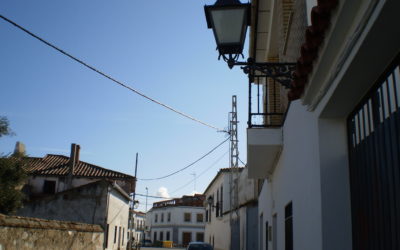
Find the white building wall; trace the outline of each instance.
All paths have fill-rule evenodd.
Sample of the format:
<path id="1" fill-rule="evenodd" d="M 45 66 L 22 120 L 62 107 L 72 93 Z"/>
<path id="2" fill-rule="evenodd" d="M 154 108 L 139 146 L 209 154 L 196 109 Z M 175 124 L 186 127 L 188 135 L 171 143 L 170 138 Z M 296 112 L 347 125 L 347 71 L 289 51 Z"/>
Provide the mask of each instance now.
<path id="1" fill-rule="evenodd" d="M 128 231 L 129 206 L 129 204 L 125 197 L 124 197 L 117 191 L 113 189 L 109 194 L 108 199 L 108 204 L 109 204 L 108 208 L 107 219 L 108 231 L 107 235 L 108 239 L 108 247 L 105 249 L 121 249 L 125 248 L 128 241 L 127 233 Z"/>
<path id="2" fill-rule="evenodd" d="M 284 250 L 284 216 L 285 206 L 292 201 L 293 211 L 293 216 L 294 246 L 299 249 L 318 250 L 322 249 L 321 206 L 321 191 L 319 161 L 319 152 L 318 121 L 315 114 L 308 112 L 305 107 L 301 105 L 299 101 L 296 101 L 291 104 L 283 130 L 284 138 L 283 149 L 278 162 L 274 171 L 270 178 L 264 182 L 259 198 L 259 217 L 263 217 L 262 226 L 265 233 L 265 222 L 268 221 L 270 226 L 274 223 L 272 218 L 276 213 L 277 223 L 277 250 Z M 269 242 L 269 249 L 274 249 L 272 243 L 273 242 Z M 266 249 L 264 242 L 263 249 Z"/>
<path id="3" fill-rule="evenodd" d="M 230 245 L 231 238 L 229 214 L 227 214 L 221 217 L 216 217 L 216 208 L 207 205 L 206 207 L 207 211 L 211 209 L 211 221 L 207 222 L 205 228 L 205 241 L 213 245 L 215 250 L 225 250 L 229 249 Z M 230 172 L 221 172 L 217 179 L 214 180 L 214 182 L 204 195 L 206 196 L 206 201 L 209 196 L 214 196 L 214 206 L 216 205 L 217 197 L 217 190 L 220 190 L 221 186 L 223 187 L 223 213 L 230 210 Z"/>
<path id="4" fill-rule="evenodd" d="M 147 217 L 148 223 L 150 227 L 150 238 L 152 242 L 159 241 L 160 237 L 160 232 L 163 232 L 163 240 L 166 241 L 167 232 L 170 232 L 170 240 L 177 239 L 179 240 L 173 242 L 180 245 L 183 244 L 182 236 L 183 232 L 192 232 L 192 241 L 196 240 L 196 233 L 204 233 L 205 229 L 205 211 L 204 207 L 173 206 L 167 207 L 153 208 L 147 213 Z M 191 218 L 190 222 L 184 222 L 184 213 L 191 213 Z M 197 214 L 202 214 L 203 218 L 203 222 L 197 222 Z M 172 218 L 168 221 L 168 213 L 170 213 Z M 157 235 L 157 239 L 154 239 L 154 231 Z M 163 214 L 165 220 L 161 220 Z M 157 214 L 157 223 L 155 220 Z M 178 235 L 174 235 L 177 231 Z"/>
<path id="5" fill-rule="evenodd" d="M 145 239 L 146 221 L 146 215 L 139 214 L 135 212 L 132 213 L 133 226 L 132 224 L 133 228 L 131 230 L 131 238 L 134 238 L 134 241 L 137 245 L 137 243 L 141 243 Z"/>

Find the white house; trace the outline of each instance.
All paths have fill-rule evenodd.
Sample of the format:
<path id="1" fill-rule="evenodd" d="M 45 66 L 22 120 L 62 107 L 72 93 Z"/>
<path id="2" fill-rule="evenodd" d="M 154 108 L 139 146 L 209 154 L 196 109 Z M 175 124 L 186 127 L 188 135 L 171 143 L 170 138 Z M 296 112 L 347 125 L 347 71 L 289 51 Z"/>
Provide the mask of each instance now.
<path id="1" fill-rule="evenodd" d="M 129 207 L 130 197 L 117 184 L 102 180 L 94 182 L 51 195 L 35 199 L 25 204 L 24 207 L 17 211 L 17 215 L 22 216 L 40 218 L 45 219 L 78 222 L 101 225 L 104 231 L 104 249 L 117 249 L 126 248 L 127 243 Z"/>
<path id="2" fill-rule="evenodd" d="M 39 157 L 24 157 L 26 163 L 24 167 L 28 174 L 27 184 L 22 189 L 27 195 L 28 200 L 25 202 L 24 207 L 17 212 L 18 215 L 48 219 L 82 222 L 101 225 L 104 230 L 104 244 L 106 249 L 118 249 L 127 245 L 128 235 L 129 201 L 131 201 L 129 194 L 134 192 L 136 181 L 135 177 L 88 163 L 84 162 L 79 159 L 80 151 L 80 146 L 76 144 L 72 144 L 70 157 L 59 155 L 47 155 L 43 158 Z M 23 153 L 17 150 L 23 149 L 19 143 L 17 143 L 16 152 Z"/>
<path id="3" fill-rule="evenodd" d="M 204 241 L 205 215 L 205 210 L 203 206 L 204 196 L 196 194 L 193 196 L 184 196 L 181 198 L 169 200 L 153 203 L 153 207 L 147 212 L 147 220 L 150 230 L 150 236 L 153 243 L 160 241 L 172 241 L 175 246 L 185 246 L 192 241 Z"/>
<path id="4" fill-rule="evenodd" d="M 94 165 L 80 160 L 80 146 L 73 143 L 71 146 L 71 152 L 69 157 L 62 155 L 57 155 L 49 154 L 43 157 L 25 157 L 26 164 L 25 169 L 29 176 L 26 184 L 24 187 L 24 191 L 32 198 L 44 196 L 60 192 L 83 185 L 101 180 L 107 180 L 115 182 L 127 193 L 133 193 L 135 189 L 136 180 L 133 176 Z M 16 151 L 20 148 L 18 142 L 16 146 Z"/>
<path id="5" fill-rule="evenodd" d="M 130 213 L 130 222 L 129 229 L 130 235 L 129 239 L 131 240 L 133 244 L 138 244 L 143 242 L 145 238 L 146 224 L 146 213 L 145 213 L 138 211 L 133 211 L 131 208 Z"/>
<path id="6" fill-rule="evenodd" d="M 204 192 L 206 201 L 204 202 L 206 214 L 205 241 L 213 245 L 215 250 L 222 250 L 229 249 L 231 242 L 231 238 L 230 209 L 231 209 L 230 182 L 231 173 L 229 168 L 220 169 L 220 170 L 207 187 Z"/>
<path id="7" fill-rule="evenodd" d="M 211 244 L 216 250 L 235 249 L 256 249 L 258 242 L 258 208 L 257 199 L 258 195 L 256 181 L 248 178 L 248 168 L 239 168 L 236 174 L 229 168 L 221 168 L 204 192 L 206 199 L 205 203 L 206 211 L 206 221 L 205 240 Z M 232 193 L 230 190 L 230 183 L 232 179 Z M 236 201 L 236 196 L 239 199 Z M 230 205 L 232 200 L 232 206 Z"/>
<path id="8" fill-rule="evenodd" d="M 279 85 L 277 81 L 267 76 L 250 78 L 250 86 L 259 86 L 262 92 L 260 99 L 250 95 L 250 117 L 247 139 L 249 177 L 261 180 L 258 212 L 260 241 L 258 249 L 287 250 L 297 249 L 318 250 L 334 250 L 393 249 L 398 248 L 400 227 L 400 214 L 396 212 L 400 201 L 399 149 L 400 143 L 398 125 L 399 121 L 400 57 L 400 29 L 395 25 L 400 8 L 400 1 L 394 0 L 370 1 L 321 0 L 259 0 L 252 2 L 252 14 L 249 55 L 258 62 L 291 62 L 296 63 L 289 91 Z M 255 123 L 254 113 L 262 114 L 261 123 Z M 263 108 L 257 113 L 257 101 Z"/>

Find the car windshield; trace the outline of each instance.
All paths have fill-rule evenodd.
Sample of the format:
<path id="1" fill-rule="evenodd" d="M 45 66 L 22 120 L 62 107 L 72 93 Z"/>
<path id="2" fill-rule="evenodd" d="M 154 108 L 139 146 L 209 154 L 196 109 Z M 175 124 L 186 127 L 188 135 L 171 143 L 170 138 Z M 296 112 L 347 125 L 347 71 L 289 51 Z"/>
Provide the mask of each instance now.
<path id="1" fill-rule="evenodd" d="M 188 250 L 212 250 L 212 247 L 210 245 L 202 244 L 190 244 Z"/>

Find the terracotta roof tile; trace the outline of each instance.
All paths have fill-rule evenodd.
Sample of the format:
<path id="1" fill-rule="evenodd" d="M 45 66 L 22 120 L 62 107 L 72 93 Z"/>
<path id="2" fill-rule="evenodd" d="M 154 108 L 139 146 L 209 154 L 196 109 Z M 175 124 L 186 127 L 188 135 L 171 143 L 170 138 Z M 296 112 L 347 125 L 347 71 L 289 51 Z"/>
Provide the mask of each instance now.
<path id="1" fill-rule="evenodd" d="M 49 154 L 42 158 L 34 157 L 26 157 L 27 162 L 25 168 L 28 173 L 32 175 L 44 175 L 67 176 L 69 173 L 69 157 L 61 155 L 55 155 Z M 80 161 L 75 165 L 74 172 L 74 176 L 87 177 L 126 178 L 133 178 L 135 177 L 126 174 L 111 170 L 100 167 L 92 164 Z"/>
<path id="2" fill-rule="evenodd" d="M 293 81 L 291 83 L 291 89 L 288 93 L 289 100 L 295 100 L 300 98 L 304 91 L 305 85 L 307 84 L 309 75 L 313 69 L 313 63 L 317 58 L 319 49 L 325 38 L 325 32 L 329 27 L 331 19 L 331 13 L 333 9 L 335 9 L 338 4 L 338 0 L 318 0 L 318 4 L 312 8 L 311 13 L 311 23 L 312 25 L 307 28 L 305 32 L 305 43 L 301 47 L 301 54 L 300 58 L 298 58 L 295 72 Z"/>

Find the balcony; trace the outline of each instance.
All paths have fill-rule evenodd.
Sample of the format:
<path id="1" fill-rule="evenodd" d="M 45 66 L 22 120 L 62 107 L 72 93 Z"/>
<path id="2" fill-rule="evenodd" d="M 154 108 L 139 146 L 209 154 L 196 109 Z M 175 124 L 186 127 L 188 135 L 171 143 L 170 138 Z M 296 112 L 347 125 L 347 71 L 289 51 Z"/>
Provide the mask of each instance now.
<path id="1" fill-rule="evenodd" d="M 282 98 L 281 98 L 283 90 L 280 84 L 273 79 L 261 75 L 249 78 L 249 116 L 247 133 L 248 171 L 249 178 L 256 179 L 264 179 L 273 172 L 276 163 L 283 147 L 282 126 L 284 121 L 286 108 L 283 104 Z"/>

